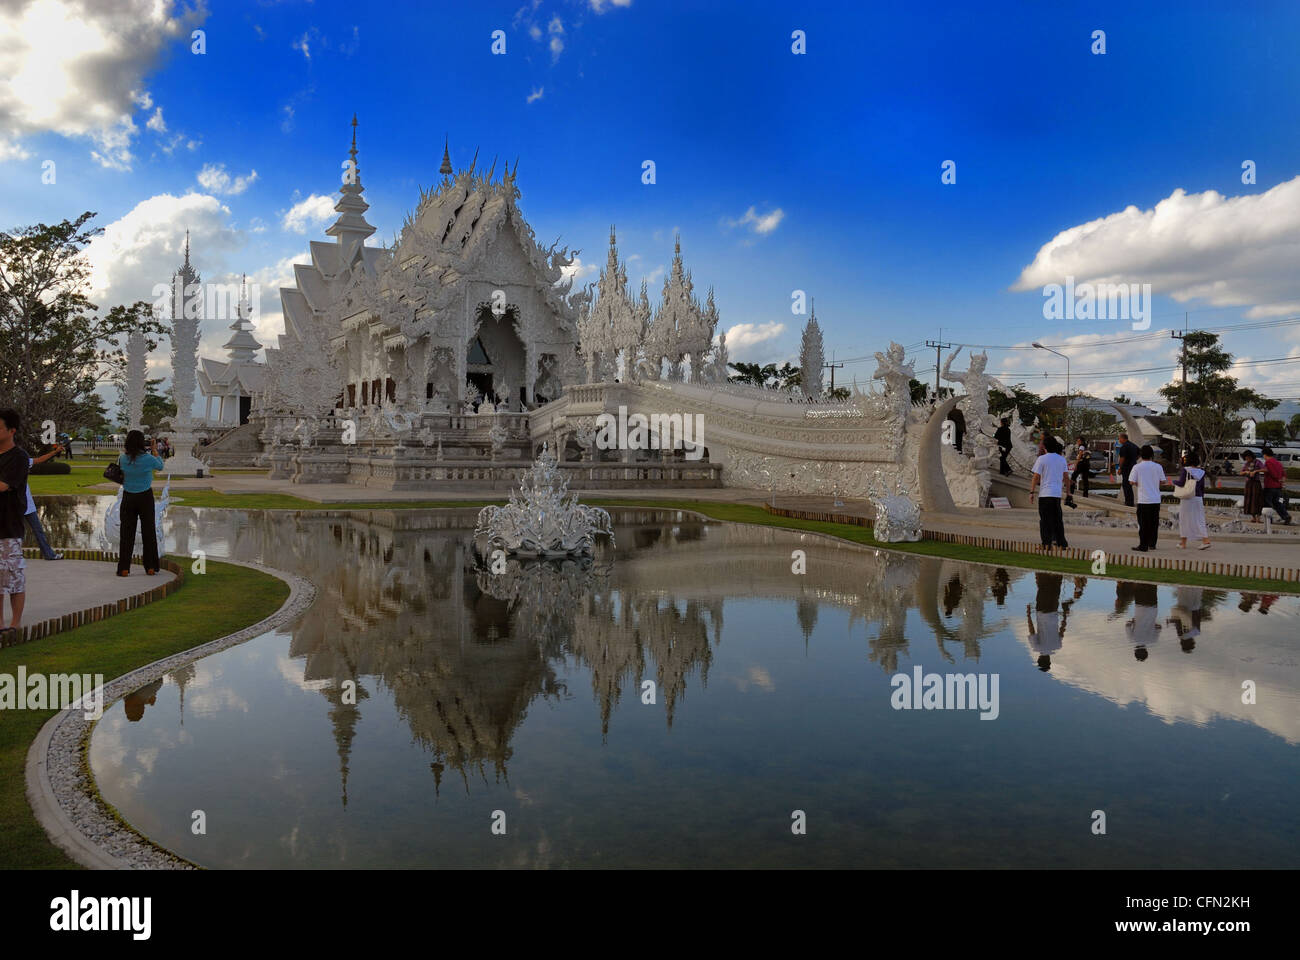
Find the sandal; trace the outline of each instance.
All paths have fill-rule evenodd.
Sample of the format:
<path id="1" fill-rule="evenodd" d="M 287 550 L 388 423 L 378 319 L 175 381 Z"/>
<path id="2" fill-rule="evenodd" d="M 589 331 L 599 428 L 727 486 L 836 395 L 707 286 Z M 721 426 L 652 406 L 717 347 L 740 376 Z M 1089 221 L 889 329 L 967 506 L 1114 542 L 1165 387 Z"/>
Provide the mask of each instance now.
<path id="1" fill-rule="evenodd" d="M 1205 543 L 1200 545 L 1197 549 L 1202 550 L 1207 550 L 1211 548 L 1212 544 L 1210 543 Z"/>
<path id="2" fill-rule="evenodd" d="M 116 575 L 120 577 L 125 577 L 129 576 L 129 571 L 117 570 Z"/>

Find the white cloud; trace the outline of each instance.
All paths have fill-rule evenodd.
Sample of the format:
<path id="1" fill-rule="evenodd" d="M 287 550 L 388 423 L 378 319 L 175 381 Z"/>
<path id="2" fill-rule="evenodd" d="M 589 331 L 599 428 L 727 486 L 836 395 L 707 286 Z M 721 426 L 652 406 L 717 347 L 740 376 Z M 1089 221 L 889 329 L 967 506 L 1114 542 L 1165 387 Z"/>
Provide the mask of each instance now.
<path id="1" fill-rule="evenodd" d="M 775 321 L 764 323 L 739 323 L 726 330 L 728 353 L 734 359 L 743 359 L 742 354 L 765 342 L 773 340 L 785 332 L 786 324 Z"/>
<path id="2" fill-rule="evenodd" d="M 224 164 L 205 164 L 197 176 L 198 182 L 209 192 L 220 194 L 237 195 L 242 193 L 259 178 L 256 170 L 251 170 L 248 175 L 232 177 L 227 173 Z"/>
<path id="3" fill-rule="evenodd" d="M 177 17 L 172 3 L 155 0 L 119 0 L 110 4 L 88 0 L 10 0 L 0 8 L 0 138 L 0 157 L 25 155 L 19 141 L 25 136 L 45 132 L 90 139 L 93 158 L 105 167 L 127 170 L 132 162 L 131 141 L 139 130 L 131 117 L 135 109 L 150 110 L 153 101 L 144 86 L 144 77 L 153 69 L 166 46 L 187 39 L 191 28 L 201 23 L 206 15 L 201 5 Z"/>
<path id="4" fill-rule="evenodd" d="M 299 40 L 294 41 L 291 45 L 293 49 L 298 50 L 303 53 L 304 57 L 310 61 L 311 57 L 309 35 L 306 31 Z"/>
<path id="5" fill-rule="evenodd" d="M 310 227 L 320 225 L 332 218 L 336 201 L 328 196 L 313 194 L 293 205 L 282 217 L 282 228 L 296 233 L 305 234 Z"/>
<path id="6" fill-rule="evenodd" d="M 627 8 L 631 6 L 633 0 L 589 0 L 590 9 L 597 14 L 603 14 L 607 9 L 615 7 L 623 8 Z"/>
<path id="7" fill-rule="evenodd" d="M 196 193 L 189 193 L 179 197 L 169 194 L 156 195 L 140 202 L 122 217 L 104 226 L 104 232 L 92 240 L 85 250 L 91 266 L 91 299 L 105 311 L 111 306 L 145 300 L 152 302 L 153 285 L 169 282 L 172 274 L 181 264 L 186 229 L 190 230 L 192 255 L 201 250 L 205 261 L 212 262 L 239 248 L 241 241 L 238 232 L 229 225 L 230 210 L 214 197 Z"/>
<path id="8" fill-rule="evenodd" d="M 727 221 L 731 227 L 746 226 L 754 233 L 760 236 L 765 236 L 773 232 L 784 218 L 784 213 L 782 209 L 778 208 L 762 215 L 757 213 L 756 207 L 751 206 L 739 220 L 733 220 Z"/>
<path id="9" fill-rule="evenodd" d="M 575 256 L 572 264 L 567 267 L 561 268 L 562 279 L 572 279 L 575 290 L 581 286 L 584 279 L 596 276 L 600 270 L 596 263 L 584 263 L 580 257 Z"/>
<path id="10" fill-rule="evenodd" d="M 1280 316 L 1300 311 L 1300 285 L 1297 281 L 1296 252 L 1300 244 L 1300 176 L 1260 193 L 1227 198 L 1213 190 L 1190 195 L 1180 188 L 1148 210 L 1134 207 L 1064 230 L 1043 246 L 1010 289 L 1025 292 L 1074 277 L 1075 282 L 1150 283 L 1154 294 L 1167 294 L 1182 303 L 1197 298 L 1215 306 L 1250 306 L 1249 317 Z"/>
<path id="11" fill-rule="evenodd" d="M 544 87 L 540 87 L 535 89 L 526 97 L 526 102 L 530 104 L 543 98 L 544 92 Z"/>
<path id="12" fill-rule="evenodd" d="M 163 117 L 163 111 L 161 106 L 156 108 L 155 112 L 146 123 L 147 129 L 159 133 L 163 133 L 167 132 L 167 127 Z"/>
<path id="13" fill-rule="evenodd" d="M 563 24 L 559 16 L 555 14 L 548 25 L 548 32 L 551 37 L 549 44 L 549 48 L 552 55 L 552 63 L 556 62 L 564 49 L 564 42 L 562 38 L 565 33 Z"/>

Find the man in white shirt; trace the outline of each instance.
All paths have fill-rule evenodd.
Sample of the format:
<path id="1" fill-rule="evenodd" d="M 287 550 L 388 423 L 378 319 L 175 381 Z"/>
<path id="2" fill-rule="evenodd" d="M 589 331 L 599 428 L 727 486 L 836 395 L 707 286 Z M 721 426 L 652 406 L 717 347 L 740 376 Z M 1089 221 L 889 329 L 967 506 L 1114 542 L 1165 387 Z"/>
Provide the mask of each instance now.
<path id="1" fill-rule="evenodd" d="M 1054 544 L 1064 549 L 1068 547 L 1065 537 L 1061 504 L 1063 493 L 1068 483 L 1069 464 L 1061 454 L 1061 444 L 1054 436 L 1046 435 L 1041 442 L 1045 452 L 1036 459 L 1032 469 L 1030 498 L 1032 502 L 1037 494 L 1040 526 L 1040 538 L 1044 549 L 1048 549 Z"/>
<path id="2" fill-rule="evenodd" d="M 1137 487 L 1136 507 L 1140 544 L 1130 548 L 1141 553 L 1156 549 L 1159 524 L 1159 515 L 1161 499 L 1160 484 L 1166 482 L 1164 471 L 1153 459 L 1154 451 L 1150 444 L 1143 446 L 1140 451 L 1140 459 L 1130 472 L 1130 483 Z"/>

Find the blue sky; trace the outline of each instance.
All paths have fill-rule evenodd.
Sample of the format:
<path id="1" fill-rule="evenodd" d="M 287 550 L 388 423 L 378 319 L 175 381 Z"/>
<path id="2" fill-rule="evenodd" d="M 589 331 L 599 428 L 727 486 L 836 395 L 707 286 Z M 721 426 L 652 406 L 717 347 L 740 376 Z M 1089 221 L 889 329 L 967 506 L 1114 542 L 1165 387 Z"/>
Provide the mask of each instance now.
<path id="1" fill-rule="evenodd" d="M 1242 366 L 1240 377 L 1278 396 L 1300 397 L 1300 324 L 1257 325 L 1300 316 L 1300 71 L 1295 54 L 1300 5 L 1281 3 L 1071 4 L 900 5 L 553 1 L 499 4 L 214 3 L 193 16 L 166 4 L 109 14 L 65 0 L 19 3 L 0 26 L 28 42 L 0 55 L 0 212 L 5 228 L 94 210 L 111 235 L 94 252 L 101 303 L 144 299 L 174 264 L 185 225 L 193 229 L 195 262 L 207 280 L 247 272 L 263 286 L 261 333 L 278 328 L 278 286 L 328 223 L 355 111 L 361 167 L 376 242 L 388 239 L 436 175 L 446 133 L 456 165 L 519 157 L 521 205 L 540 239 L 581 247 L 584 283 L 604 261 L 609 224 L 616 224 L 630 279 L 649 278 L 656 299 L 677 229 L 699 292 L 712 285 L 734 359 L 794 360 L 803 319 L 790 313 L 793 289 L 815 297 L 828 348 L 844 359 L 868 356 L 894 339 L 913 348 L 928 338 L 1022 348 L 990 351 L 990 369 L 1046 392 L 1064 387 L 1062 360 L 1025 347 L 1036 339 L 1071 355 L 1073 385 L 1108 395 L 1123 390 L 1149 402 L 1171 372 L 1127 373 L 1172 363 L 1175 346 L 1162 327 L 1254 325 L 1225 335 L 1228 348 L 1246 359 L 1295 358 L 1295 362 Z M 1143 340 L 1120 320 L 1045 321 L 1041 287 L 1058 273 L 1154 285 L 1155 321 Z M 1024 274 L 1059 233 L 1093 223 Z M 852 361 L 836 376 L 868 378 L 875 360 Z M 203 340 L 212 356 L 227 334 L 214 323 Z M 205 30 L 206 53 L 190 52 L 190 31 Z M 489 52 L 495 29 L 506 31 L 506 55 Z M 791 53 L 793 30 L 805 30 L 807 54 Z M 912 348 L 922 378 L 935 353 Z M 641 183 L 642 161 L 656 162 L 656 184 Z M 56 183 L 41 184 L 43 161 L 56 162 Z M 943 161 L 956 162 L 956 183 L 941 183 Z M 1106 53 L 1093 54 L 1093 30 L 1105 30 Z M 1256 183 L 1242 183 L 1244 160 L 1255 162 Z"/>

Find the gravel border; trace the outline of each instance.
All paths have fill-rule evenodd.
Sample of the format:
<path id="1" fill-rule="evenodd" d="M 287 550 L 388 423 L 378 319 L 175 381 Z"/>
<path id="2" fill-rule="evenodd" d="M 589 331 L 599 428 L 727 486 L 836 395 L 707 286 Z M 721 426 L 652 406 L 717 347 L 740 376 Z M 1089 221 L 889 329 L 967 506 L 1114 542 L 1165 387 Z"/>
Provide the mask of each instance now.
<path id="1" fill-rule="evenodd" d="M 196 865 L 157 845 L 129 826 L 99 795 L 90 776 L 87 751 L 95 720 L 87 720 L 78 704 L 61 711 L 44 724 L 28 752 L 26 764 L 27 799 L 39 823 L 53 842 L 78 863 L 90 869 L 199 869 Z M 212 557 L 218 561 L 267 573 L 289 583 L 291 593 L 281 607 L 268 617 L 237 632 L 143 666 L 105 684 L 103 692 L 105 710 L 124 696 L 184 665 L 246 641 L 298 617 L 315 600 L 316 588 L 309 580 L 262 564 Z"/>

